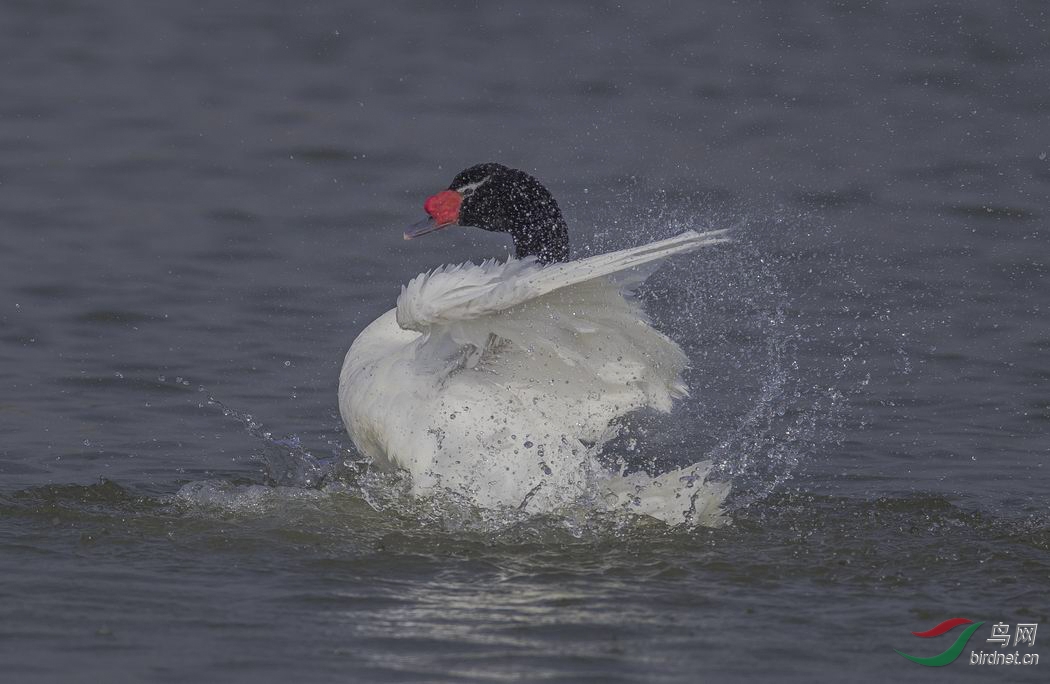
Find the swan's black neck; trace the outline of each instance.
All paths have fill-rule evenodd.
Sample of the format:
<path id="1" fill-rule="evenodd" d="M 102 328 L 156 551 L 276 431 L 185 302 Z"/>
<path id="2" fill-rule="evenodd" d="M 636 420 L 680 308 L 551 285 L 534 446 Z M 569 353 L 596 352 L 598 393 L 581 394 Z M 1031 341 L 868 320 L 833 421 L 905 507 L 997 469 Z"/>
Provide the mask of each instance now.
<path id="1" fill-rule="evenodd" d="M 552 216 L 542 220 L 516 226 L 511 232 L 516 252 L 516 257 L 520 259 L 531 256 L 536 256 L 539 262 L 546 264 L 557 262 L 564 262 L 569 260 L 569 242 L 566 224 L 559 211 L 556 217 Z"/>
<path id="2" fill-rule="evenodd" d="M 492 231 L 509 233 L 513 239 L 517 259 L 534 256 L 543 264 L 569 261 L 569 241 L 567 227 L 557 203 L 547 189 L 530 174 L 495 163 L 474 166 L 458 174 L 450 188 L 463 194 L 463 202 L 460 210 L 459 223 Z"/>

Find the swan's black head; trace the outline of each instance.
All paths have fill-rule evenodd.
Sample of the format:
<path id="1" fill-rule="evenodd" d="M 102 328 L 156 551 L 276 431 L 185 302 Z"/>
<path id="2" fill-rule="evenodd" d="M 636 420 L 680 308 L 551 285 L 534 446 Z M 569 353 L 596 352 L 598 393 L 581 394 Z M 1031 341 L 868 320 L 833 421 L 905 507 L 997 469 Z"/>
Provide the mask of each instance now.
<path id="1" fill-rule="evenodd" d="M 567 228 L 558 205 L 547 189 L 529 174 L 497 163 L 486 163 L 473 166 L 457 174 L 448 189 L 431 196 L 424 205 L 428 218 L 412 227 L 404 235 L 408 239 L 451 225 L 471 226 L 490 231 L 509 233 L 513 238 L 518 258 L 536 256 L 541 263 L 567 261 L 569 244 Z"/>

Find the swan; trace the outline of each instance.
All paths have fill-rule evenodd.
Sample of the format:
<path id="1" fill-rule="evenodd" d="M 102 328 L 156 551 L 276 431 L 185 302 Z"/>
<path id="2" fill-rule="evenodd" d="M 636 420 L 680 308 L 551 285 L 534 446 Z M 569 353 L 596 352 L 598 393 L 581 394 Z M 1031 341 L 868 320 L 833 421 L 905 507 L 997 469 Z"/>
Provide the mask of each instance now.
<path id="1" fill-rule="evenodd" d="M 338 394 L 340 413 L 353 443 L 378 469 L 407 471 L 414 496 L 443 493 L 487 509 L 509 507 L 530 511 L 549 511 L 587 501 L 607 507 L 623 507 L 671 522 L 713 515 L 727 492 L 726 484 L 704 482 L 711 463 L 703 462 L 654 478 L 610 472 L 596 458 L 602 444 L 615 434 L 614 420 L 639 409 L 670 410 L 674 400 L 688 394 L 681 376 L 688 359 L 676 343 L 653 327 L 630 293 L 663 259 L 726 241 L 725 231 L 691 232 L 642 246 L 570 261 L 568 229 L 556 201 L 542 184 L 527 173 L 495 163 L 475 165 L 457 174 L 449 187 L 425 200 L 426 218 L 405 231 L 406 240 L 459 224 L 512 235 L 515 258 L 442 266 L 418 275 L 402 288 L 395 306 L 366 327 L 352 343 L 342 365 Z"/>

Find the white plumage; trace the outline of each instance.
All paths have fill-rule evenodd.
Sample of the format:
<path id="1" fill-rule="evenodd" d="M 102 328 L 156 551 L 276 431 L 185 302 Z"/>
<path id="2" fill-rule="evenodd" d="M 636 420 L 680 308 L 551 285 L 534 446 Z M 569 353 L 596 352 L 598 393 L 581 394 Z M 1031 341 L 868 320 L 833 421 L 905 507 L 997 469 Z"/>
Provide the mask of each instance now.
<path id="1" fill-rule="evenodd" d="M 402 291 L 395 308 L 378 318 L 361 333 L 347 353 L 340 377 L 339 402 L 343 419 L 356 446 L 379 466 L 407 470 L 415 495 L 443 491 L 482 507 L 510 506 L 530 510 L 550 510 L 587 500 L 614 507 L 625 506 L 678 523 L 691 508 L 693 517 L 712 514 L 726 493 L 722 485 L 707 485 L 704 502 L 696 500 L 709 464 L 703 463 L 652 479 L 606 472 L 595 457 L 616 418 L 643 407 L 669 412 L 673 400 L 688 393 L 680 376 L 688 361 L 676 343 L 652 327 L 628 291 L 647 277 L 659 260 L 727 240 L 721 230 L 702 234 L 690 231 L 674 238 L 576 261 L 543 266 L 530 259 L 442 267 L 414 278 Z"/>

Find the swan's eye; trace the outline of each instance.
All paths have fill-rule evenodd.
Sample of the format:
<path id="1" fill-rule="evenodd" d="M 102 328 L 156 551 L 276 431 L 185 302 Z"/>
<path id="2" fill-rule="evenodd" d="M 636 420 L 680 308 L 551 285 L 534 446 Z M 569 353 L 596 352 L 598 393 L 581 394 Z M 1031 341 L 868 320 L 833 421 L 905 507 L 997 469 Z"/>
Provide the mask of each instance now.
<path id="1" fill-rule="evenodd" d="M 476 188 L 470 187 L 465 187 L 461 192 L 461 194 L 464 199 L 468 198 L 474 194 Z"/>

